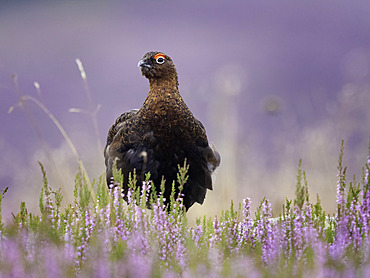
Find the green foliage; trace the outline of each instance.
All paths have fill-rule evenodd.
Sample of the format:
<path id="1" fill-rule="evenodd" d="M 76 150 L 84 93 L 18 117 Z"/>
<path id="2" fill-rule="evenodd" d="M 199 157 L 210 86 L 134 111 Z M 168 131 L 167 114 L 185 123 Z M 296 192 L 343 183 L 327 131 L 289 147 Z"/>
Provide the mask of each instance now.
<path id="1" fill-rule="evenodd" d="M 360 185 L 356 180 L 354 175 L 352 183 L 351 181 L 350 184 L 348 192 L 346 205 L 347 209 L 349 209 L 351 205 L 351 202 L 355 201 L 358 202 L 360 201 L 360 196 L 361 190 Z"/>
<path id="2" fill-rule="evenodd" d="M 178 166 L 177 180 L 173 182 L 168 207 L 164 206 L 165 183 L 163 179 L 158 189 L 150 182 L 150 173 L 145 175 L 144 185 L 138 185 L 135 171 L 129 175 L 128 192 L 124 192 L 127 203 L 122 197 L 123 177 L 121 171 L 113 170 L 114 186 L 108 190 L 104 174 L 92 182 L 94 194 L 81 170 L 76 176 L 73 203 L 62 206 L 63 197 L 60 188 L 56 190 L 49 185 L 44 166 L 40 163 L 42 178 L 42 184 L 39 201 L 40 215 L 29 213 L 24 202 L 20 204 L 19 214 L 15 215 L 11 225 L 3 225 L 1 215 L 1 202 L 8 188 L 0 191 L 0 240 L 19 238 L 36 244 L 22 256 L 25 265 L 29 268 L 36 262 L 27 261 L 31 254 L 36 254 L 41 246 L 50 246 L 67 257 L 66 253 L 71 252 L 71 261 L 65 263 L 65 276 L 94 276 L 94 265 L 101 261 L 104 254 L 108 254 L 107 269 L 114 270 L 119 265 L 141 259 L 148 260 L 152 276 L 161 277 L 169 271 L 176 276 L 182 276 L 185 268 L 189 271 L 186 275 L 199 276 L 199 268 L 205 268 L 201 277 L 214 272 L 216 261 L 219 276 L 244 276 L 245 272 L 239 272 L 235 267 L 237 260 L 249 258 L 253 267 L 263 277 L 299 277 L 309 273 L 315 273 L 318 262 L 317 243 L 327 247 L 321 250 L 320 257 L 325 259 L 324 267 L 337 270 L 343 274 L 348 265 L 343 258 L 352 263 L 356 267 L 367 263 L 365 255 L 366 248 L 359 247 L 360 242 L 367 240 L 364 234 L 356 235 L 369 227 L 369 222 L 363 221 L 364 216 L 358 210 L 366 205 L 368 187 L 364 174 L 362 183 L 353 178 L 347 188 L 346 169 L 343 165 L 343 142 L 338 163 L 338 211 L 334 217 L 327 214 L 324 210 L 318 194 L 315 204 L 309 202 L 308 183 L 300 160 L 297 175 L 296 194 L 294 200 L 286 199 L 280 218 L 271 218 L 271 206 L 265 197 L 257 206 L 253 217 L 246 207 L 250 206 L 250 201 L 243 203 L 245 207 L 232 201 L 229 209 L 212 218 L 205 216 L 196 220 L 195 226 L 189 226 L 182 202 L 182 190 L 188 179 L 188 165 Z M 331 248 L 337 243 L 343 230 L 352 229 L 343 240 L 353 240 L 343 247 L 343 252 L 337 259 L 328 253 Z M 3 268 L 4 263 L 0 261 L 0 275 Z M 123 271 L 122 276 L 131 276 Z M 274 243 L 276 236 L 282 236 Z M 309 236 L 314 236 L 314 240 L 309 240 Z M 368 162 L 364 170 L 368 171 Z M 274 248 L 279 251 L 275 255 Z"/>
<path id="3" fill-rule="evenodd" d="M 7 187 L 3 190 L 0 190 L 0 235 L 2 235 L 4 231 L 4 225 L 2 219 L 2 209 L 1 211 L 2 205 L 2 199 L 3 199 L 6 192 L 8 191 L 9 187 Z"/>
<path id="4" fill-rule="evenodd" d="M 318 194 L 317 195 L 317 199 L 316 203 L 313 207 L 313 211 L 312 216 L 313 214 L 313 220 L 314 226 L 320 233 L 320 235 L 323 239 L 324 235 L 324 229 L 326 221 L 326 214 L 321 205 L 321 201 Z"/>
<path id="5" fill-rule="evenodd" d="M 76 175 L 75 182 L 75 189 L 74 191 L 75 199 L 82 210 L 83 210 L 88 207 L 89 203 L 90 205 L 91 197 L 92 195 L 84 175 L 80 172 Z"/>
<path id="6" fill-rule="evenodd" d="M 177 181 L 179 185 L 178 187 L 180 192 L 183 190 L 184 185 L 187 181 L 188 179 L 188 175 L 187 175 L 189 168 L 189 164 L 188 166 L 187 162 L 185 158 L 183 167 L 180 167 L 180 165 L 178 165 L 178 170 L 179 170 L 177 174 Z"/>
<path id="7" fill-rule="evenodd" d="M 262 201 L 260 203 L 256 210 L 255 215 L 255 220 L 258 221 L 262 219 L 262 208 L 263 204 L 266 200 L 266 197 L 264 197 Z"/>
<path id="8" fill-rule="evenodd" d="M 96 204 L 99 208 L 100 209 L 104 207 L 106 207 L 109 202 L 109 192 L 105 183 L 105 176 L 104 174 L 100 176 L 98 181 L 96 184 L 97 200 L 95 206 Z"/>
<path id="9" fill-rule="evenodd" d="M 346 177 L 346 167 L 343 166 L 344 146 L 344 141 L 342 140 L 340 148 L 340 151 L 339 156 L 337 170 L 338 168 L 338 179 L 339 177 L 338 183 L 339 191 L 337 195 L 337 200 L 338 214 L 339 218 L 342 214 L 344 209 L 344 205 L 345 205 L 342 200 L 345 200 Z"/>
<path id="10" fill-rule="evenodd" d="M 301 169 L 302 164 L 302 160 L 300 158 L 298 168 L 297 182 L 296 189 L 296 198 L 294 201 L 294 205 L 298 206 L 301 210 L 302 210 L 304 203 L 309 201 L 308 185 L 305 173 L 306 172 Z M 302 181 L 303 179 L 303 183 L 302 185 Z"/>

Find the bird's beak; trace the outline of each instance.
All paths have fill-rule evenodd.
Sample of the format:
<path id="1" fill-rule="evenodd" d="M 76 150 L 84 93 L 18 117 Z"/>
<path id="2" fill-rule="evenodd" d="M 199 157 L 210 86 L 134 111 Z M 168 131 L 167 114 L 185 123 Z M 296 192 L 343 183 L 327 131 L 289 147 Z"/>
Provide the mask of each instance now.
<path id="1" fill-rule="evenodd" d="M 142 68 L 143 67 L 150 68 L 151 66 L 142 60 L 141 59 L 138 63 L 138 67 Z"/>

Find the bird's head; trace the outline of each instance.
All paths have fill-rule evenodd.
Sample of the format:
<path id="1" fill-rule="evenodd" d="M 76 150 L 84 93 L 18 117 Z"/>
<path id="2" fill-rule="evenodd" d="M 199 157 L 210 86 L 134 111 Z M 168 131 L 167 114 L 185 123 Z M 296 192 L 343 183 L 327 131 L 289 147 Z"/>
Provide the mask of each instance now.
<path id="1" fill-rule="evenodd" d="M 147 52 L 143 57 L 138 63 L 138 67 L 141 69 L 142 75 L 150 80 L 161 79 L 176 80 L 177 83 L 177 72 L 174 64 L 171 58 L 165 54 L 161 52 Z"/>

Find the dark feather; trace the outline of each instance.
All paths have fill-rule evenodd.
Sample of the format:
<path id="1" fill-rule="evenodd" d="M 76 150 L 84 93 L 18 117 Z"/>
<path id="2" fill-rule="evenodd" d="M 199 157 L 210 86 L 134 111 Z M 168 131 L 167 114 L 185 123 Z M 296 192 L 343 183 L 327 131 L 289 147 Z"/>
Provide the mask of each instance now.
<path id="1" fill-rule="evenodd" d="M 220 156 L 213 146 L 209 146 L 205 129 L 201 122 L 195 118 L 181 97 L 178 90 L 178 79 L 176 69 L 170 57 L 159 52 L 148 52 L 139 63 L 143 75 L 149 79 L 150 89 L 143 106 L 138 110 L 132 110 L 121 115 L 110 129 L 108 133 L 107 142 L 104 153 L 106 166 L 107 184 L 111 183 L 113 162 L 116 161 L 117 168 L 121 169 L 124 177 L 123 191 L 127 192 L 128 175 L 135 169 L 138 179 L 138 185 L 141 185 L 145 173 L 149 172 L 158 192 L 162 178 L 165 178 L 165 190 L 164 195 L 168 203 L 172 186 L 172 181 L 177 179 L 178 165 L 183 165 L 185 158 L 189 166 L 188 180 L 183 189 L 184 199 L 186 210 L 196 202 L 202 204 L 205 198 L 207 189 L 212 190 L 212 180 L 211 175 L 220 163 Z"/>

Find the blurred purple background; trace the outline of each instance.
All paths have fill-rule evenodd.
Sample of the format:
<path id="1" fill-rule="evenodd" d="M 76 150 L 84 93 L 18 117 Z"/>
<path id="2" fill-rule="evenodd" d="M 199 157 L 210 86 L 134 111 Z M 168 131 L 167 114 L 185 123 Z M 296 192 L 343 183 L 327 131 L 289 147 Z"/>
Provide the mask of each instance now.
<path id="1" fill-rule="evenodd" d="M 226 1 L 64 1 L 50 3 L 46 1 L 0 1 L 0 104 L 1 122 L 0 152 L 0 188 L 11 187 L 3 203 L 4 213 L 16 212 L 21 201 L 25 201 L 28 208 L 37 212 L 39 194 L 42 184 L 38 160 L 45 165 L 52 188 L 62 187 L 66 203 L 73 199 L 73 179 L 78 170 L 77 162 L 61 134 L 43 111 L 29 101 L 23 110 L 17 107 L 8 115 L 8 110 L 19 101 L 17 94 L 31 95 L 42 101 L 61 123 L 72 139 L 91 178 L 98 178 L 104 171 L 102 149 L 107 131 L 118 115 L 127 110 L 140 107 L 150 86 L 135 65 L 145 52 L 155 50 L 162 51 L 172 57 L 178 69 L 181 94 L 194 114 L 206 127 L 210 141 L 214 142 L 222 156 L 222 163 L 216 176 L 214 191 L 208 193 L 205 204 L 189 211 L 191 217 L 207 212 L 210 216 L 229 206 L 231 199 L 238 201 L 251 196 L 254 208 L 265 195 L 272 202 L 277 214 L 285 197 L 293 198 L 299 159 L 303 158 L 303 167 L 306 171 L 312 201 L 316 200 L 317 192 L 324 201 L 324 208 L 331 212 L 335 207 L 336 171 L 340 142 L 345 139 L 345 165 L 349 166 L 348 173 L 361 179 L 361 168 L 366 160 L 370 127 L 370 2 L 366 1 Z M 98 147 L 92 119 L 88 114 L 68 112 L 70 108 L 90 109 L 83 82 L 75 62 L 76 57 L 81 59 L 87 74 L 88 83 L 94 104 L 102 104 L 97 117 L 102 145 Z M 35 80 L 40 84 L 41 97 L 33 85 Z"/>

